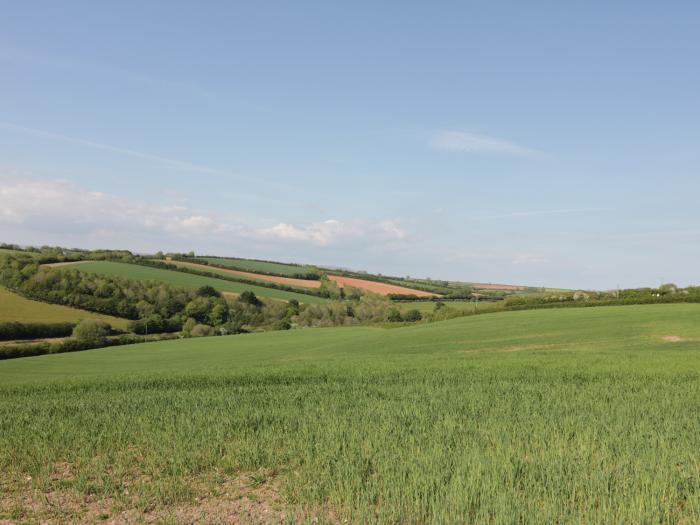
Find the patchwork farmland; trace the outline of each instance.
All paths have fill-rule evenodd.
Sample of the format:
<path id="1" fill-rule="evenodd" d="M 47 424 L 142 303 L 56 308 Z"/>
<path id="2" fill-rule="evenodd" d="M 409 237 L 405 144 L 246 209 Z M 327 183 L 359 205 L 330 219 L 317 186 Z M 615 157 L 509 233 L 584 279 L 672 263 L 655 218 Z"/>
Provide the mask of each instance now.
<path id="1" fill-rule="evenodd" d="M 343 287 L 349 286 L 361 289 L 366 291 L 383 295 L 397 294 L 402 295 L 413 295 L 417 297 L 435 297 L 437 294 L 395 285 L 389 283 L 336 275 L 328 275 L 328 279 Z"/>
<path id="2" fill-rule="evenodd" d="M 315 296 L 235 282 L 174 271 L 131 264 L 108 261 L 86 261 L 66 264 L 63 268 L 68 268 L 109 276 L 123 277 L 130 279 L 157 281 L 174 286 L 194 289 L 204 286 L 210 286 L 222 292 L 234 294 L 239 294 L 245 291 L 250 291 L 262 297 L 278 300 L 287 301 L 295 299 L 301 303 L 324 303 L 324 298 Z"/>
<path id="3" fill-rule="evenodd" d="M 227 276 L 237 276 L 266 282 L 270 282 L 300 288 L 319 288 L 321 284 L 320 280 L 316 280 L 302 279 L 263 274 L 225 268 L 221 268 L 212 265 L 207 265 L 184 261 L 167 261 L 177 266 L 197 269 L 214 273 L 218 273 Z"/>

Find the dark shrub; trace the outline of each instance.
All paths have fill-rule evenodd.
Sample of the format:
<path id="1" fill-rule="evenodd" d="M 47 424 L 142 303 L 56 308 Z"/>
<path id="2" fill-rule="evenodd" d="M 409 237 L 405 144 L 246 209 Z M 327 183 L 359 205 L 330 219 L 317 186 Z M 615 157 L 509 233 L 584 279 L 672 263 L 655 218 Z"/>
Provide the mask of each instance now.
<path id="1" fill-rule="evenodd" d="M 201 286 L 197 291 L 197 295 L 203 297 L 221 297 L 221 294 L 213 287 L 209 285 Z"/>
<path id="2" fill-rule="evenodd" d="M 419 310 L 413 309 L 406 312 L 403 317 L 405 321 L 410 322 L 416 322 L 421 320 L 422 319 L 422 315 Z"/>
<path id="3" fill-rule="evenodd" d="M 403 321 L 403 318 L 398 308 L 394 307 L 392 307 L 387 313 L 386 319 L 390 322 L 399 322 Z"/>

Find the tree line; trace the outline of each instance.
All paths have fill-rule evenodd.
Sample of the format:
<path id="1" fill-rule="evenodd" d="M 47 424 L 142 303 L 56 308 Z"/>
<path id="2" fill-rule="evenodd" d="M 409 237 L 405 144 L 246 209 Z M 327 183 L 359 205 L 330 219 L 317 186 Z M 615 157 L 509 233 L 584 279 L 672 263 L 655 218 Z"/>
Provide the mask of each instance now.
<path id="1" fill-rule="evenodd" d="M 0 340 L 4 341 L 13 340 L 26 340 L 44 338 L 53 338 L 66 337 L 71 335 L 76 323 L 65 322 L 45 323 L 41 323 L 33 322 L 29 323 L 21 322 L 0 322 Z"/>

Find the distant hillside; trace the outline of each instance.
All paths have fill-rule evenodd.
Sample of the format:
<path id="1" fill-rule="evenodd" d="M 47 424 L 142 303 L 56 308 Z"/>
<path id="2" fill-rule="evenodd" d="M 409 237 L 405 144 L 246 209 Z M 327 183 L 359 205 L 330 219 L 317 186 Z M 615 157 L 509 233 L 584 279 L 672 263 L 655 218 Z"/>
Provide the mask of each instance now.
<path id="1" fill-rule="evenodd" d="M 259 286 L 174 271 L 148 267 L 134 264 L 108 261 L 71 262 L 62 267 L 76 269 L 81 271 L 140 280 L 160 281 L 173 286 L 194 289 L 204 286 L 210 286 L 219 291 L 226 293 L 240 294 L 245 291 L 251 291 L 260 297 L 288 301 L 294 298 L 301 303 L 322 303 L 327 300 L 320 297 Z"/>

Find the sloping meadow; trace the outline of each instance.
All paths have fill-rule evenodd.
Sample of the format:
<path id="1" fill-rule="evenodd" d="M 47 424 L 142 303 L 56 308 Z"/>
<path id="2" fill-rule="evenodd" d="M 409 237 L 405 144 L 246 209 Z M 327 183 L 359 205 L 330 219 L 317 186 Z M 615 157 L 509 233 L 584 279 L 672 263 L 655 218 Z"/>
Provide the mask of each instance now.
<path id="1" fill-rule="evenodd" d="M 73 495 L 78 503 L 70 507 L 70 518 L 84 519 L 99 502 L 103 520 L 137 509 L 142 517 L 160 516 L 199 501 L 226 497 L 223 488 L 243 476 L 250 490 L 268 487 L 276 496 L 273 507 L 288 519 L 385 523 L 512 522 L 665 523 L 700 520 L 700 474 L 696 456 L 700 440 L 700 305 L 664 305 L 503 313 L 393 330 L 358 328 L 306 330 L 160 343 L 0 362 L 0 469 L 4 493 L 0 518 L 22 520 L 56 519 L 56 509 L 26 501 L 26 493 Z"/>

